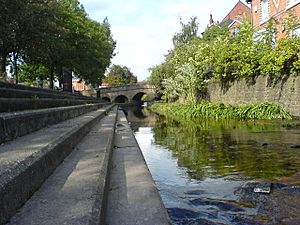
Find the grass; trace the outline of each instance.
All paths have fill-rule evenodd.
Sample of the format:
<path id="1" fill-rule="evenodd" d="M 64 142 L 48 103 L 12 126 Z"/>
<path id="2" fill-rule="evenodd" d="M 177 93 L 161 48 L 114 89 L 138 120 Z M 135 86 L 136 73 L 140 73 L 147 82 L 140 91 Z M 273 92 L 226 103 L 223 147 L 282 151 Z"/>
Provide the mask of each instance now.
<path id="1" fill-rule="evenodd" d="M 274 103 L 268 103 L 270 102 L 255 104 L 250 104 L 238 106 L 234 106 L 230 105 L 226 106 L 223 104 L 215 104 L 207 102 L 203 102 L 196 104 L 184 104 L 172 103 L 168 104 L 164 103 L 155 103 L 149 107 L 150 109 L 158 114 L 166 116 L 176 120 L 182 120 L 205 119 L 238 119 L 242 120 L 257 119 L 263 120 L 280 119 L 292 119 L 291 115 L 286 111 L 279 105 Z"/>

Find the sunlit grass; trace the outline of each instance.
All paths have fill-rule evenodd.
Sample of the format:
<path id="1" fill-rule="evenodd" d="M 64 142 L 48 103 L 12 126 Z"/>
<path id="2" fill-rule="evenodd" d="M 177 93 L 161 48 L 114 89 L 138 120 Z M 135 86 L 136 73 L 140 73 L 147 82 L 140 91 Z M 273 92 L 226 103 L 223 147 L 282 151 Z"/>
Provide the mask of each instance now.
<path id="1" fill-rule="evenodd" d="M 291 115 L 286 111 L 278 104 L 266 102 L 267 103 L 251 104 L 243 105 L 239 106 L 225 105 L 221 103 L 219 104 L 215 104 L 203 101 L 203 102 L 196 104 L 183 104 L 173 103 L 169 104 L 161 103 L 156 103 L 150 106 L 151 110 L 157 113 L 177 120 L 196 119 L 204 118 L 205 119 L 238 119 L 242 120 L 255 119 L 271 120 L 272 119 L 292 119 Z"/>

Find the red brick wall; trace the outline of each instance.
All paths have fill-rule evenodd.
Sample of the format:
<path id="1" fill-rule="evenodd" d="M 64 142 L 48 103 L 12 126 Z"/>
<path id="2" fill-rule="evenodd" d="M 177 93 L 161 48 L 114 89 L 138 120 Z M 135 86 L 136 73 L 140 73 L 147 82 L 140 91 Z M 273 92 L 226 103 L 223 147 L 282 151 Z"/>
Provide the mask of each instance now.
<path id="1" fill-rule="evenodd" d="M 234 7 L 226 16 L 226 17 L 221 21 L 224 22 L 231 19 L 232 20 L 236 19 L 240 21 L 242 21 L 243 18 L 247 18 L 250 19 L 251 17 L 251 12 L 250 8 L 243 3 L 239 1 Z"/>
<path id="2" fill-rule="evenodd" d="M 300 3 L 297 4 L 291 7 L 289 5 L 289 0 L 269 0 L 268 3 L 269 14 L 269 18 L 274 17 L 276 20 L 278 33 L 277 34 L 277 38 L 280 38 L 286 36 L 286 33 L 284 27 L 284 19 L 289 11 L 291 12 L 295 15 L 299 17 L 300 17 Z M 262 21 L 261 18 L 262 13 L 261 12 L 261 0 L 253 0 L 252 3 L 252 19 L 253 27 L 256 28 L 263 28 L 266 24 L 269 21 Z"/>
<path id="3" fill-rule="evenodd" d="M 84 82 L 73 81 L 72 84 L 73 86 L 73 90 L 77 91 L 81 91 L 86 90 L 88 89 Z"/>

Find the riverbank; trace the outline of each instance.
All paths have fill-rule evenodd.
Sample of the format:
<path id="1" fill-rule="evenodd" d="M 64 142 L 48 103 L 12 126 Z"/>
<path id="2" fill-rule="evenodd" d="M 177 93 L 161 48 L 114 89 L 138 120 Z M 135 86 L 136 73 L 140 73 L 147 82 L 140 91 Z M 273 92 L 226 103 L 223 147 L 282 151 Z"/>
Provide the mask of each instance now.
<path id="1" fill-rule="evenodd" d="M 155 103 L 149 108 L 156 113 L 177 120 L 181 120 L 202 119 L 214 119 L 218 120 L 223 119 L 237 119 L 241 120 L 254 119 L 265 119 L 269 120 L 274 119 L 292 119 L 292 116 L 279 105 L 273 103 L 269 103 L 249 104 L 237 106 L 225 105 L 221 103 L 215 104 L 208 102 L 203 101 L 203 102 L 196 104 L 189 104 L 167 103 Z"/>

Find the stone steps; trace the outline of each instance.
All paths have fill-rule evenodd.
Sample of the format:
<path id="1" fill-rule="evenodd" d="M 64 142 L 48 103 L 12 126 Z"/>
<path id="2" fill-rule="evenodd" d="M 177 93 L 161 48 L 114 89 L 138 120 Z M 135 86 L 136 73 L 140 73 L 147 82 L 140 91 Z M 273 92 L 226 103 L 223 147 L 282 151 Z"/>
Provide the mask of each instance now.
<path id="1" fill-rule="evenodd" d="M 66 93 L 0 82 L 0 225 L 6 224 L 27 225 L 41 224 L 46 225 L 66 225 L 104 224 L 108 222 L 112 225 L 116 224 L 111 219 L 115 216 L 129 217 L 119 223 L 126 225 L 133 221 L 138 221 L 137 225 L 164 224 L 169 224 L 168 216 L 141 153 L 123 112 L 120 111 L 119 124 L 116 129 L 115 125 L 118 113 L 115 105 L 104 103 L 97 99 Z M 119 188 L 123 192 L 109 191 L 109 174 L 117 174 L 110 164 L 111 154 L 114 150 L 119 154 L 121 149 L 124 159 L 121 163 L 125 171 L 117 170 L 121 182 Z M 129 195 L 129 200 L 119 212 L 118 204 Z M 120 199 L 113 204 L 115 194 L 119 195 Z M 125 125 L 126 130 L 122 130 L 119 126 L 121 124 Z M 123 181 L 127 179 L 131 183 L 126 185 Z M 138 171 L 142 168 L 141 173 L 132 173 L 132 171 Z M 127 148 L 127 145 L 135 145 L 134 148 Z M 114 142 L 115 130 L 118 138 Z M 118 182 L 116 176 L 111 182 Z M 106 206 L 109 198 L 110 205 Z M 111 208 L 107 214 L 107 207 Z"/>
<path id="2" fill-rule="evenodd" d="M 34 193 L 53 172 L 56 168 L 81 140 L 81 139 L 87 135 L 94 125 L 98 123 L 114 106 L 110 105 L 69 120 L 64 121 L 59 123 L 3 144 L 0 147 L 0 224 L 5 224 L 17 211 Z M 89 159 L 94 162 L 92 157 L 88 157 L 88 151 L 94 151 L 92 147 L 87 149 L 85 153 L 81 155 L 88 158 L 83 159 L 81 168 L 83 169 L 82 174 L 82 179 L 85 172 L 93 169 L 93 165 L 88 164 Z M 102 145 L 92 136 L 97 131 L 93 130 L 90 134 L 90 138 L 88 142 L 81 142 L 84 147 Z M 104 120 L 101 124 L 103 131 L 108 131 L 112 129 Z M 95 211 L 93 215 L 99 213 L 95 207 Z M 107 143 L 112 139 L 107 138 Z M 108 163 L 106 156 L 104 161 Z M 116 113 L 114 108 L 113 113 L 108 115 Z M 98 159 L 97 155 L 93 157 Z M 74 184 L 76 188 L 76 180 Z M 57 204 L 54 208 L 59 206 Z M 44 222 L 39 224 L 45 224 Z M 107 117 L 112 118 L 113 116 Z"/>
<path id="3" fill-rule="evenodd" d="M 99 103 L 97 104 L 93 104 L 73 106 L 51 108 L 34 110 L 30 110 L 15 112 L 4 113 L 0 113 L 0 144 L 5 142 L 38 130 L 44 127 L 69 119 L 76 117 L 83 114 L 97 109 L 102 107 L 105 104 Z"/>
<path id="4" fill-rule="evenodd" d="M 52 90 L 50 89 L 42 88 L 30 87 L 22 85 L 8 83 L 6 82 L 0 82 L 0 97 L 17 98 L 46 98 L 67 99 L 80 99 L 85 100 L 89 99 L 92 100 L 96 100 L 94 99 L 96 98 L 83 96 L 71 93 Z"/>
<path id="5" fill-rule="evenodd" d="M 87 100 L 85 99 L 95 100 L 95 98 L 86 97 L 78 95 L 73 94 L 69 94 L 60 92 L 49 92 L 43 91 L 25 90 L 21 89 L 5 88 L 1 88 L 0 86 L 0 97 L 5 98 L 31 98 L 35 99 L 42 98 L 46 98 L 65 99 L 76 99 Z"/>
<path id="6" fill-rule="evenodd" d="M 102 225 L 170 225 L 169 218 L 154 183 L 135 138 L 123 112 L 113 108 L 106 116 L 96 123 L 87 134 L 74 148 L 71 152 L 33 195 L 17 212 L 9 221 L 8 225 L 52 225 L 56 224 L 79 225 Z M 29 171 L 27 176 L 23 176 L 19 182 L 27 183 L 30 178 L 40 176 Z M 14 198 L 13 193 L 10 199 L 5 198 L 9 202 Z M 30 183 L 35 183 L 37 179 L 32 179 Z M 58 154 L 58 150 L 53 155 Z"/>
<path id="7" fill-rule="evenodd" d="M 94 100 L 88 99 L 84 100 L 80 99 L 65 99 L 43 98 L 0 98 L 0 113 L 3 112 L 9 112 L 26 110 L 35 109 L 51 108 L 58 107 L 88 104 L 99 103 L 99 100 L 95 99 Z M 105 104 L 107 103 L 102 103 Z"/>
<path id="8" fill-rule="evenodd" d="M 112 110 L 109 114 L 96 124 L 75 148 L 74 150 L 55 171 L 32 197 L 11 220 L 9 224 L 47 225 L 58 224 L 78 225 L 93 224 L 98 224 L 105 220 L 105 211 L 107 191 L 107 178 L 109 161 L 113 142 L 116 117 L 116 110 Z"/>

